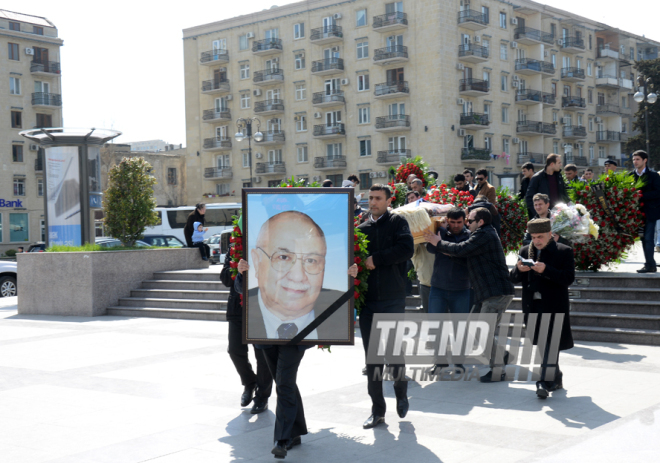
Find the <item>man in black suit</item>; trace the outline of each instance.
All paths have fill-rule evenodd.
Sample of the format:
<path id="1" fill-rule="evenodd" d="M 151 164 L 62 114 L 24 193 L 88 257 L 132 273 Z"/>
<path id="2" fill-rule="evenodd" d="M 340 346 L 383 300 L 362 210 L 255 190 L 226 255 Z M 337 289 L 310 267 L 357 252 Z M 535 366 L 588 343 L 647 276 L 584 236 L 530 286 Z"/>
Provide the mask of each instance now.
<path id="1" fill-rule="evenodd" d="M 656 226 L 656 222 L 660 219 L 660 178 L 659 174 L 648 166 L 648 155 L 645 151 L 639 150 L 632 153 L 632 160 L 634 167 L 633 174 L 636 182 L 641 179 L 644 185 L 641 189 L 642 195 L 640 203 L 643 203 L 642 210 L 645 215 L 645 222 L 639 225 L 645 229 L 641 240 L 645 258 L 645 266 L 636 272 L 641 273 L 657 273 L 657 266 L 654 255 L 654 235 Z"/>

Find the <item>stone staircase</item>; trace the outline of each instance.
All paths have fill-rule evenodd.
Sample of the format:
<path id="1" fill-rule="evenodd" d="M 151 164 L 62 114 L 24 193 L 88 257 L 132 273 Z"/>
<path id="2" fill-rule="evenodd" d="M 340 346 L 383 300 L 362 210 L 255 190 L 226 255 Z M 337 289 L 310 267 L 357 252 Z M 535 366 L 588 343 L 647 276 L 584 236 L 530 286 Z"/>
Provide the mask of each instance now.
<path id="1" fill-rule="evenodd" d="M 575 283 L 569 288 L 569 296 L 571 304 L 571 321 L 573 336 L 576 341 L 586 341 L 649 345 L 660 345 L 660 275 L 652 274 L 641 275 L 625 273 L 577 273 Z M 522 309 L 521 300 L 522 286 L 516 286 L 514 299 L 507 312 L 520 313 Z M 413 290 L 414 295 L 407 298 L 407 312 L 414 313 L 421 304 L 416 284 Z"/>
<path id="2" fill-rule="evenodd" d="M 174 271 L 155 272 L 152 280 L 143 280 L 141 288 L 131 291 L 130 297 L 120 299 L 118 305 L 107 309 L 107 315 L 137 317 L 188 319 L 199 320 L 226 321 L 226 305 L 230 290 L 219 281 L 219 274 L 192 270 Z"/>

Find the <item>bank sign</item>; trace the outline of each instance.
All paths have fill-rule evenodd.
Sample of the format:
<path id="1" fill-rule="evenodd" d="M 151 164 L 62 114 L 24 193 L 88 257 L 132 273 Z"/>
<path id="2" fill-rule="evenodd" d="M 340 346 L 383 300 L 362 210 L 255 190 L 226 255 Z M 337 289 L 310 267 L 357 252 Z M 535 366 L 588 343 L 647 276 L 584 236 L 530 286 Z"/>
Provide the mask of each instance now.
<path id="1" fill-rule="evenodd" d="M 22 202 L 21 200 L 9 201 L 4 199 L 0 199 L 0 207 L 4 207 L 21 208 L 23 207 Z"/>

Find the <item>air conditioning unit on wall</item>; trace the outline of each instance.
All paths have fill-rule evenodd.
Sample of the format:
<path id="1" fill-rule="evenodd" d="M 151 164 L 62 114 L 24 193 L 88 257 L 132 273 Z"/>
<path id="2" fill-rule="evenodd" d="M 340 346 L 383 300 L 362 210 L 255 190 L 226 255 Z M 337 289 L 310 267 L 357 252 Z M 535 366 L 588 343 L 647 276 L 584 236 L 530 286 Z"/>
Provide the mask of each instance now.
<path id="1" fill-rule="evenodd" d="M 319 112 L 315 112 L 314 114 L 314 118 L 318 119 L 322 117 L 322 114 Z"/>
<path id="2" fill-rule="evenodd" d="M 466 133 L 465 129 L 459 129 L 458 128 L 457 133 L 459 137 L 463 137 L 467 134 Z"/>
<path id="3" fill-rule="evenodd" d="M 460 63 L 457 63 L 456 68 L 458 70 L 463 71 L 465 68 L 464 64 Z"/>
<path id="4" fill-rule="evenodd" d="M 259 152 L 255 153 L 256 160 L 257 159 L 261 159 L 263 156 L 263 154 Z"/>
<path id="5" fill-rule="evenodd" d="M 257 89 L 253 91 L 253 95 L 256 96 L 260 96 L 262 95 L 262 91 L 259 89 Z"/>
<path id="6" fill-rule="evenodd" d="M 29 146 L 29 150 L 34 151 L 38 151 L 38 145 L 36 144 L 30 144 Z"/>
<path id="7" fill-rule="evenodd" d="M 246 35 L 247 38 L 250 39 L 255 37 L 255 36 L 254 32 L 248 32 Z"/>
<path id="8" fill-rule="evenodd" d="M 318 182 L 321 180 L 321 176 L 314 176 L 313 179 L 313 181 Z"/>
<path id="9" fill-rule="evenodd" d="M 465 100 L 462 98 L 458 98 L 457 101 L 457 105 L 462 106 L 465 104 Z"/>
<path id="10" fill-rule="evenodd" d="M 514 41 L 513 43 L 512 41 L 510 45 L 512 49 L 517 49 L 518 47 L 518 43 Z"/>
<path id="11" fill-rule="evenodd" d="M 341 79 L 341 85 L 343 86 L 347 86 L 349 83 L 349 79 L 345 78 L 343 79 Z"/>
<path id="12" fill-rule="evenodd" d="M 342 19 L 342 17 L 341 13 L 336 13 L 333 15 L 333 19 L 337 20 Z"/>
<path id="13" fill-rule="evenodd" d="M 255 178 L 255 183 L 259 183 L 261 182 L 261 178 L 262 177 L 258 176 L 256 177 Z"/>
<path id="14" fill-rule="evenodd" d="M 518 144 L 520 143 L 520 139 L 516 137 L 512 138 L 512 143 L 514 144 Z"/>

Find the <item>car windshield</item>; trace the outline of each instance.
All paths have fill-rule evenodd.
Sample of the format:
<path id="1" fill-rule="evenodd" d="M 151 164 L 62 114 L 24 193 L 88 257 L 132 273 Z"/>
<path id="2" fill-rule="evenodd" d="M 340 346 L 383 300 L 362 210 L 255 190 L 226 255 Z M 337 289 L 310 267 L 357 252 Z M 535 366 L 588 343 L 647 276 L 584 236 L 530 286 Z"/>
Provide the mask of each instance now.
<path id="1" fill-rule="evenodd" d="M 172 247 L 183 247 L 183 244 L 178 238 L 174 237 L 167 237 L 167 246 Z"/>

